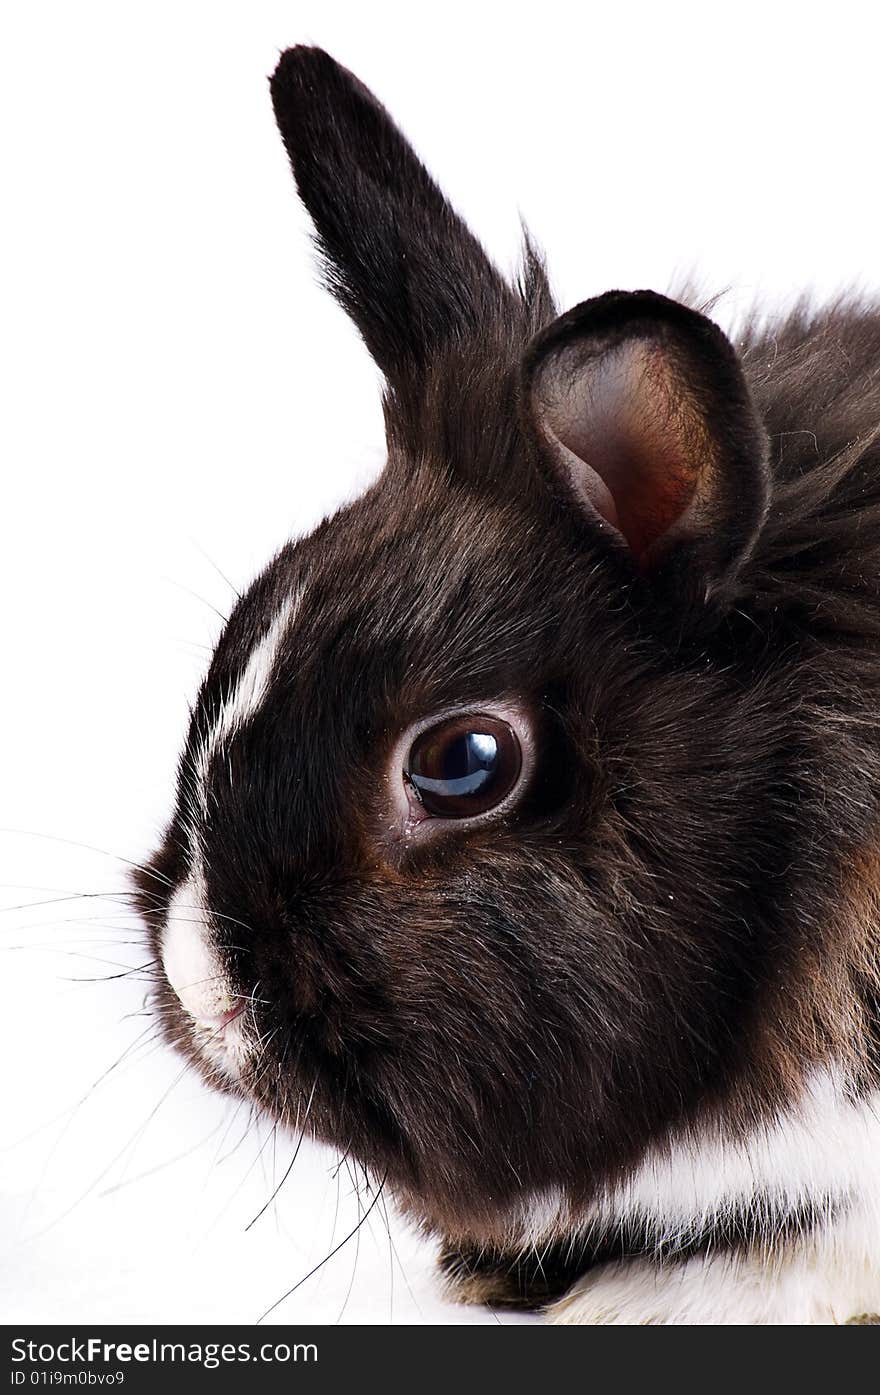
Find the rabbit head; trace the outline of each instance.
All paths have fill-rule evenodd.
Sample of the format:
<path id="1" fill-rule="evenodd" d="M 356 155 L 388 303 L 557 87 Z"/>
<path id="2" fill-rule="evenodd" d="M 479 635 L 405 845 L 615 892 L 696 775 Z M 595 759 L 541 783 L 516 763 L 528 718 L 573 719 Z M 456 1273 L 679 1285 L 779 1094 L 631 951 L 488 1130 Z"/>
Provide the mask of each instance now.
<path id="1" fill-rule="evenodd" d="M 778 893 L 797 833 L 787 811 L 805 761 L 789 740 L 785 701 L 768 699 L 768 679 L 746 684 L 732 655 L 761 646 L 736 608 L 770 497 L 765 430 L 734 348 L 699 311 L 648 292 L 604 294 L 557 318 L 541 261 L 528 243 L 519 283 L 504 281 L 371 93 L 321 50 L 286 52 L 271 82 L 275 112 L 332 292 L 353 319 L 385 379 L 388 465 L 369 492 L 280 553 L 233 610 L 198 698 L 180 768 L 177 805 L 163 846 L 139 884 L 164 974 L 158 997 L 168 1033 L 209 1079 L 345 1150 L 387 1183 L 413 1212 L 450 1235 L 495 1236 L 526 1198 L 556 1187 L 577 1204 L 627 1169 L 654 1140 L 726 1099 L 745 1081 L 772 1094 L 761 1005 L 792 967 L 794 953 L 777 931 Z"/>

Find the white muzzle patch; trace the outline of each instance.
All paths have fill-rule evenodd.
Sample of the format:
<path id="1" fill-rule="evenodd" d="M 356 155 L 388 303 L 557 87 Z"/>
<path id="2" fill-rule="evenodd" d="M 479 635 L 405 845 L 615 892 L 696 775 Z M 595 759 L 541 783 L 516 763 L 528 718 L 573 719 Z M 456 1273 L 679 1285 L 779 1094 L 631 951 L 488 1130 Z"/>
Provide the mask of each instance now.
<path id="1" fill-rule="evenodd" d="M 194 872 L 175 892 L 171 899 L 161 940 L 162 963 L 168 982 L 192 1021 L 195 1043 L 206 1059 L 229 1075 L 237 1075 L 245 1054 L 245 1043 L 241 1020 L 245 1004 L 240 995 L 234 994 L 220 957 L 210 943 L 211 915 L 206 903 L 203 881 L 200 872 Z"/>

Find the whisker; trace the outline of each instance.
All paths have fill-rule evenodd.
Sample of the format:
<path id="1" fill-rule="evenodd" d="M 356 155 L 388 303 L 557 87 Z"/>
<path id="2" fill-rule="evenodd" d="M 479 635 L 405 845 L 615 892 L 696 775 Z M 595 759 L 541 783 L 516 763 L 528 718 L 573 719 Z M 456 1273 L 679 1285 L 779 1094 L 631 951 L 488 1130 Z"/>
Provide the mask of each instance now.
<path id="1" fill-rule="evenodd" d="M 9 827 L 0 827 L 0 834 L 37 838 L 96 853 L 122 863 L 167 886 L 172 886 L 171 879 L 151 867 L 94 845 L 63 837 L 32 830 Z"/>
<path id="2" fill-rule="evenodd" d="M 31 1241 L 40 1238 L 53 1229 L 75 1210 L 100 1184 L 116 1164 L 128 1154 L 130 1157 L 151 1123 L 169 1096 L 179 1083 L 191 1070 L 190 1062 L 186 1062 L 162 1095 L 143 1123 L 120 1151 L 116 1154 L 102 1171 L 76 1199 L 72 1204 L 46 1226 L 31 1235 Z"/>
<path id="3" fill-rule="evenodd" d="M 127 968 L 117 973 L 105 975 L 93 976 L 61 977 L 60 981 L 70 983 L 99 983 L 110 982 L 134 976 L 149 969 L 159 967 L 159 961 L 154 958 L 142 964 Z M 78 954 L 73 957 L 93 959 L 96 957 Z M 110 962 L 112 961 L 97 960 L 97 962 Z"/>
<path id="4" fill-rule="evenodd" d="M 126 1060 L 130 1063 L 136 1052 L 142 1047 L 151 1045 L 153 1040 L 149 1034 L 155 1030 L 155 1021 L 151 1021 L 122 1052 L 107 1070 L 101 1074 L 77 1102 L 56 1118 L 66 1118 L 63 1126 L 50 1147 L 24 1209 L 23 1218 L 28 1215 L 47 1175 L 54 1159 L 80 1111 L 95 1092 Z M 37 1238 L 46 1231 L 39 1231 L 32 1239 Z"/>
<path id="5" fill-rule="evenodd" d="M 305 1130 L 312 1104 L 317 1083 L 317 1076 L 316 1076 L 305 1111 L 302 1128 L 291 1159 L 280 1181 L 268 1199 L 250 1222 L 246 1225 L 245 1232 L 249 1231 L 265 1212 L 276 1198 L 292 1172 L 300 1152 L 305 1135 Z M 297 1127 L 299 1121 L 297 1115 Z"/>
<path id="6" fill-rule="evenodd" d="M 67 947 L 74 946 L 109 947 L 115 948 L 134 947 L 144 949 L 143 940 L 93 937 L 69 938 L 60 934 L 56 940 L 46 940 L 0 946 L 0 953 L 31 952 L 52 952 L 60 954 L 67 954 L 73 952 Z M 101 929 L 108 928 L 100 925 Z"/>
<path id="7" fill-rule="evenodd" d="M 355 1186 L 356 1201 L 360 1221 L 356 1228 L 354 1258 L 350 1280 L 341 1309 L 335 1321 L 335 1325 L 341 1324 L 353 1290 L 359 1257 L 360 1250 L 361 1228 L 367 1217 L 366 1213 L 362 1214 L 361 1197 L 360 1192 Z"/>
<path id="8" fill-rule="evenodd" d="M 386 1202 L 383 1196 L 382 1206 L 388 1237 L 390 1252 L 396 1262 L 402 1278 L 412 1301 L 424 1322 L 424 1313 L 410 1284 L 393 1238 L 391 1222 Z M 393 1262 L 392 1264 L 392 1293 L 393 1291 Z"/>
<path id="9" fill-rule="evenodd" d="M 328 1254 L 294 1285 L 268 1308 L 257 1320 L 257 1325 L 261 1324 L 265 1319 L 288 1299 L 305 1283 L 337 1254 L 356 1235 L 376 1205 L 385 1186 L 386 1175 L 382 1181 L 376 1194 L 367 1209 L 359 1219 L 355 1227 Z"/>
<path id="10" fill-rule="evenodd" d="M 224 1117 L 224 1130 L 210 1164 L 208 1173 L 209 1177 L 216 1166 L 222 1161 L 220 1155 L 231 1130 L 246 1101 L 242 1096 L 235 1101 L 235 1108 L 228 1112 L 228 1117 Z"/>
<path id="11" fill-rule="evenodd" d="M 220 1221 L 227 1213 L 240 1193 L 251 1174 L 260 1162 L 272 1136 L 271 1130 L 261 1145 L 257 1153 L 235 1188 L 216 1216 L 210 1227 L 210 1231 L 214 1230 Z M 247 1137 L 255 1118 L 259 1118 L 253 1106 L 245 1134 L 241 1142 Z"/>
<path id="12" fill-rule="evenodd" d="M 203 596 L 171 577 L 166 576 L 162 578 L 166 583 L 189 595 L 204 605 L 210 610 L 222 621 L 224 625 L 228 623 L 228 616 L 225 615 Z"/>
<path id="13" fill-rule="evenodd" d="M 102 1190 L 96 1194 L 102 1198 L 106 1197 L 146 1179 L 185 1159 L 198 1151 L 218 1133 L 223 1125 L 222 1120 L 206 1135 L 195 1144 L 171 1158 L 159 1164 L 147 1169 L 133 1177 L 124 1179 Z"/>
<path id="14" fill-rule="evenodd" d="M 153 1018 L 139 1035 L 128 1045 L 114 1063 L 95 1080 L 82 1097 L 39 1126 L 12 1142 L 0 1148 L 0 1153 L 7 1152 L 22 1146 L 45 1130 L 69 1115 L 73 1116 L 87 1101 L 92 1094 L 125 1060 L 143 1041 L 148 1032 L 157 1025 Z M 53 1154 L 63 1136 L 63 1131 L 51 1150 Z M 51 1153 L 47 1164 L 51 1159 Z"/>
<path id="15" fill-rule="evenodd" d="M 190 539 L 191 543 L 204 558 L 231 590 L 239 601 L 241 598 L 241 594 L 212 558 L 207 554 L 195 540 Z"/>
<path id="16" fill-rule="evenodd" d="M 260 1146 L 256 1155 L 208 1227 L 203 1240 L 214 1232 L 222 1219 L 227 1214 L 242 1190 L 251 1174 L 259 1163 L 272 1135 L 271 1131 Z M 255 1123 L 257 1127 L 257 1137 L 259 1138 L 260 1113 L 252 1102 L 244 1132 L 236 1145 L 220 1161 L 225 1162 L 235 1154 L 249 1136 Z"/>
<path id="17" fill-rule="evenodd" d="M 121 892 L 116 893 L 100 892 L 75 892 L 53 897 L 49 899 L 21 903 L 8 906 L 0 906 L 0 914 L 43 908 L 54 905 L 58 905 L 77 900 L 119 900 L 132 897 L 135 893 Z"/>

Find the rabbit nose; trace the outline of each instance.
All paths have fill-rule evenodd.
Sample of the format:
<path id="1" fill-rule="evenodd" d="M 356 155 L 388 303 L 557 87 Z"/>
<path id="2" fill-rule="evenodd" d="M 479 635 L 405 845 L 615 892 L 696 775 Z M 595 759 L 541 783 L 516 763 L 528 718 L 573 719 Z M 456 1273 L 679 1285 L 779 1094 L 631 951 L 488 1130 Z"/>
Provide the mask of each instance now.
<path id="1" fill-rule="evenodd" d="M 198 1025 L 221 1032 L 238 1013 L 239 1008 L 234 999 L 220 960 L 208 941 L 208 916 L 196 877 L 190 878 L 174 894 L 169 905 L 161 946 L 162 963 L 168 981 L 184 1008 Z"/>

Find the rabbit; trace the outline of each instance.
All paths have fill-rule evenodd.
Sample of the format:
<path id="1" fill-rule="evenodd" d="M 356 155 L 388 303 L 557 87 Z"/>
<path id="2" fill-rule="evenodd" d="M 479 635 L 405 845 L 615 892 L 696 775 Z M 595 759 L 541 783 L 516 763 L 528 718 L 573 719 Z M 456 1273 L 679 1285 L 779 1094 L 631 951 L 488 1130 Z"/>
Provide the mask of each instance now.
<path id="1" fill-rule="evenodd" d="M 848 1323 L 880 1311 L 880 311 L 854 298 L 743 325 L 735 346 L 693 297 L 613 290 L 559 314 L 541 255 L 527 233 L 518 280 L 503 279 L 373 94 L 322 49 L 300 46 L 283 53 L 270 84 L 274 111 L 332 294 L 350 316 L 383 376 L 388 463 L 367 492 L 278 554 L 233 609 L 195 704 L 166 837 L 136 881 L 147 934 L 163 969 L 155 998 L 166 1036 L 208 1082 L 353 1157 L 438 1247 L 440 1282 L 459 1301 L 538 1309 L 553 1323 Z"/>

